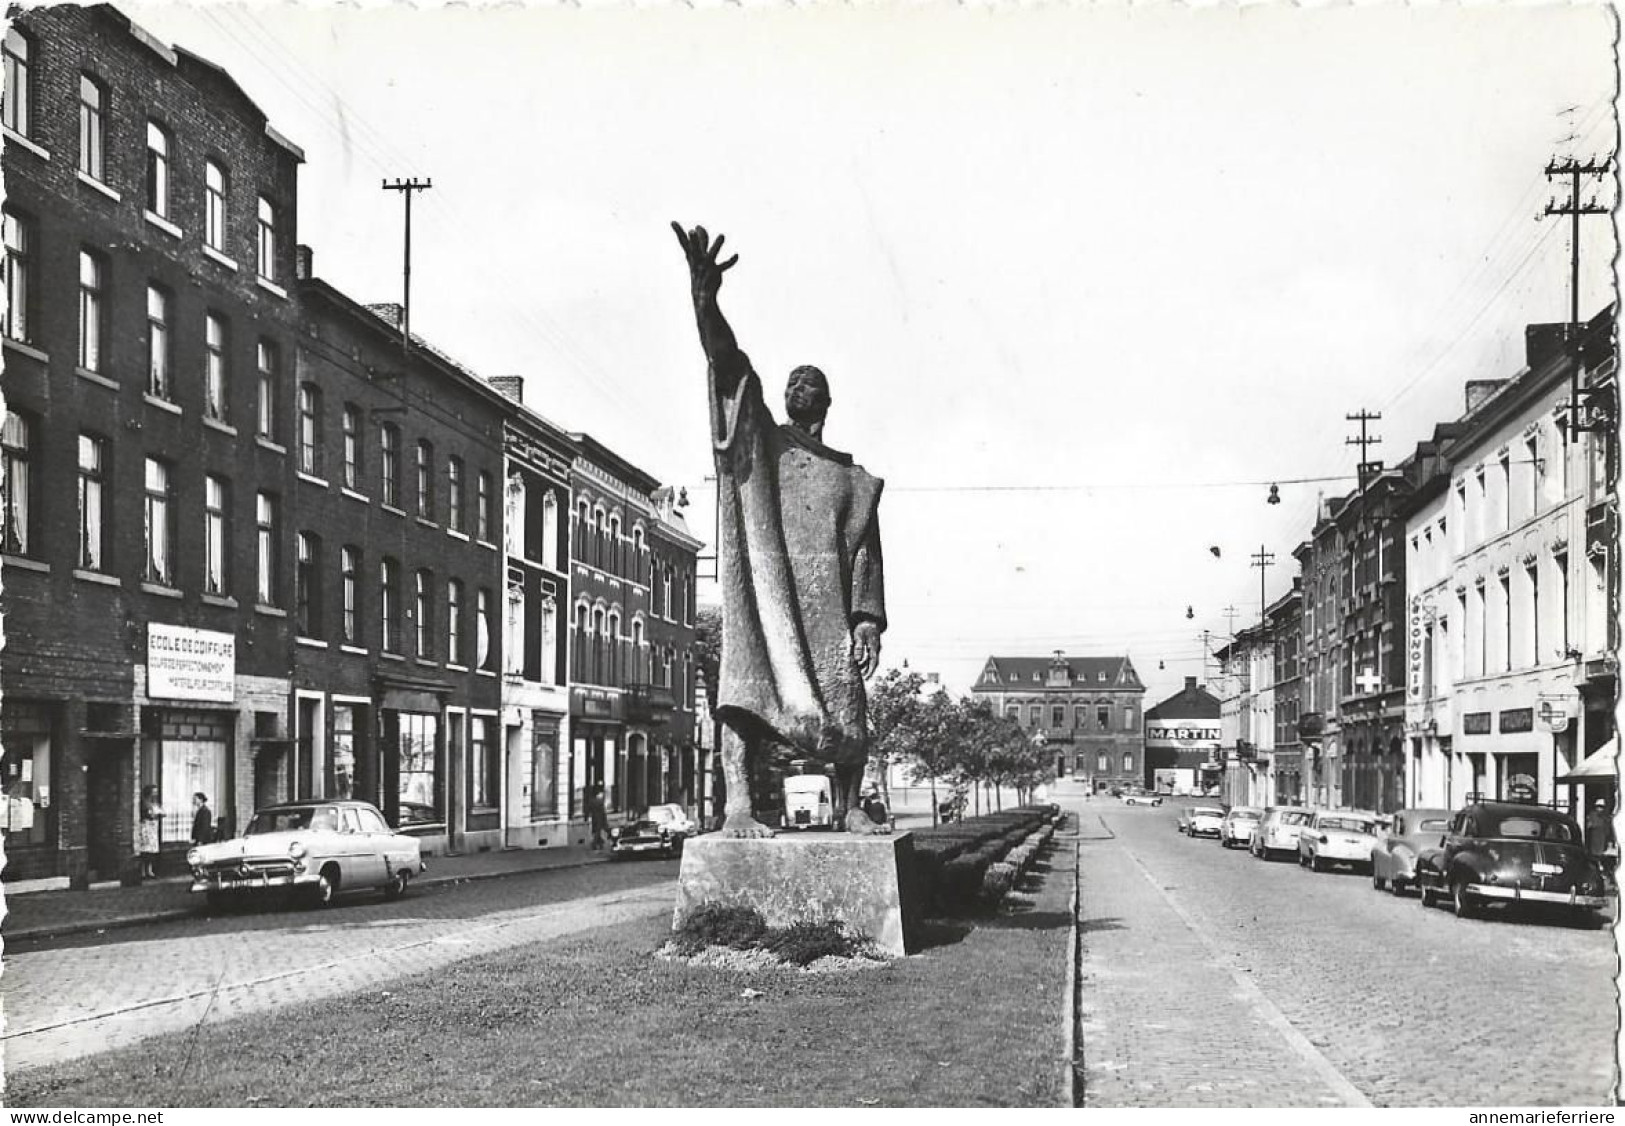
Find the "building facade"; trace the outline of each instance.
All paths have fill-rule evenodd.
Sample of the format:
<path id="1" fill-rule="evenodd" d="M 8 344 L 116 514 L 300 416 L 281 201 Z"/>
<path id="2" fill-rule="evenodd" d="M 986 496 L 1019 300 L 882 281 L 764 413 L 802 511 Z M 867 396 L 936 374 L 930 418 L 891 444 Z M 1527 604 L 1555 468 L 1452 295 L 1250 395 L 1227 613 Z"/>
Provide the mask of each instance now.
<path id="1" fill-rule="evenodd" d="M 284 527 L 296 484 L 285 419 L 292 412 L 296 317 L 291 299 L 300 153 L 223 71 L 193 54 L 161 44 L 112 8 L 60 6 L 24 10 L 7 33 L 4 144 L 6 274 L 4 473 L 4 724 L 8 882 L 102 880 L 129 875 L 141 793 L 155 786 L 168 867 L 190 842 L 192 794 L 202 792 L 227 826 L 253 809 L 260 757 L 288 744 L 292 585 L 286 572 Z"/>
<path id="2" fill-rule="evenodd" d="M 988 701 L 998 713 L 1018 721 L 1031 736 L 1054 752 L 1057 779 L 1069 775 L 1083 778 L 1093 792 L 1143 784 L 1146 774 L 1143 710 L 1144 689 L 1128 657 L 1067 657 L 1058 650 L 1050 657 L 990 657 L 972 688 L 973 698 Z"/>
<path id="3" fill-rule="evenodd" d="M 1406 514 L 1406 549 L 1418 568 L 1408 588 L 1412 638 L 1406 718 L 1419 771 L 1415 791 L 1419 801 L 1457 806 L 1472 795 L 1571 804 L 1577 796 L 1564 778 L 1615 737 L 1613 717 L 1617 544 L 1602 532 L 1612 510 L 1617 436 L 1605 429 L 1571 436 L 1564 429 L 1575 353 L 1564 326 L 1530 326 L 1527 365 L 1514 379 L 1488 384 L 1442 452 L 1448 465 Z M 1611 308 L 1585 326 L 1580 355 L 1588 379 L 1602 382 L 1614 377 Z M 1600 770 L 1587 783 L 1612 792 L 1614 776 Z"/>
<path id="4" fill-rule="evenodd" d="M 575 449 L 567 434 L 533 411 L 521 408 L 504 429 L 505 486 L 504 551 L 505 562 L 502 712 L 503 716 L 505 843 L 509 848 L 565 844 L 571 840 L 569 777 L 565 756 L 569 745 L 569 632 L 563 624 L 570 603 L 569 556 L 570 471 Z M 518 376 L 495 377 L 491 382 L 517 403 L 522 402 L 522 382 Z"/>
<path id="5" fill-rule="evenodd" d="M 418 338 L 402 342 L 399 306 L 364 307 L 309 273 L 309 253 L 303 253 L 299 297 L 304 319 L 295 368 L 294 458 L 298 480 L 289 514 L 292 539 L 294 744 L 280 762 L 269 758 L 260 769 L 257 803 L 315 796 L 353 796 L 376 804 L 391 824 L 423 837 L 426 854 L 502 847 L 502 705 L 503 429 L 513 405 L 485 382 Z"/>
<path id="6" fill-rule="evenodd" d="M 1145 756 L 1145 784 L 1160 790 L 1191 794 L 1217 791 L 1223 768 L 1220 753 L 1222 739 L 1221 700 L 1193 677 L 1186 677 L 1183 689 L 1146 710 L 1144 720 Z"/>
<path id="7" fill-rule="evenodd" d="M 1271 784 L 1265 804 L 1296 805 L 1304 801 L 1303 753 L 1298 728 L 1302 712 L 1302 590 L 1300 577 L 1295 577 L 1292 589 L 1268 607 L 1266 617 L 1273 656 L 1271 667 L 1273 678 L 1270 688 L 1273 733 L 1268 768 Z"/>

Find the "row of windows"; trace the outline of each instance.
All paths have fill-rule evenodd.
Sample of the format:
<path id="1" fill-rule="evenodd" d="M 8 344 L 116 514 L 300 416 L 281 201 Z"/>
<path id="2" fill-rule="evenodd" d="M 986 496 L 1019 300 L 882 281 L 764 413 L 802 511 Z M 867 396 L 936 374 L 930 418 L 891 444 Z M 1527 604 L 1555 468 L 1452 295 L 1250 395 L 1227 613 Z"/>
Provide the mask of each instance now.
<path id="1" fill-rule="evenodd" d="M 649 585 L 651 593 L 652 613 L 671 621 L 692 624 L 695 604 L 694 576 L 663 560 L 643 557 L 648 550 L 641 525 L 634 527 L 630 538 L 623 537 L 620 513 L 608 513 L 583 498 L 576 503 L 572 533 L 574 558 L 613 575 Z"/>
<path id="2" fill-rule="evenodd" d="M 14 27 L 7 32 L 3 47 L 5 88 L 0 105 L 0 121 L 19 137 L 31 138 L 35 131 L 37 112 L 37 47 L 31 39 Z M 108 188 L 107 158 L 112 107 L 108 87 L 97 75 L 83 71 L 79 77 L 78 134 L 78 172 Z M 172 133 L 162 122 L 147 119 L 143 196 L 147 214 L 167 225 L 174 219 L 174 145 Z M 213 154 L 203 159 L 203 206 L 201 216 L 205 246 L 224 256 L 230 241 L 231 206 L 231 174 L 224 160 Z M 263 194 L 255 196 L 256 272 L 271 283 L 278 282 L 279 206 Z"/>
<path id="3" fill-rule="evenodd" d="M 1057 729 L 1067 727 L 1067 705 L 1054 704 L 1048 705 L 1049 729 Z M 1103 730 L 1110 729 L 1112 708 L 1109 704 L 1094 705 L 1093 713 L 1094 719 L 1093 728 Z M 1072 709 L 1074 729 L 1090 729 L 1089 706 L 1076 704 Z M 1028 727 L 1044 726 L 1045 705 L 1030 704 L 1026 714 Z M 1122 708 L 1122 730 L 1134 730 L 1136 723 L 1136 710 L 1131 705 Z M 1006 717 L 1019 722 L 1022 718 L 1021 706 L 1012 704 L 1005 707 Z"/>
<path id="4" fill-rule="evenodd" d="M 495 669 L 492 590 L 484 586 L 477 587 L 471 608 L 465 583 L 456 577 L 440 582 L 431 569 L 414 569 L 407 589 L 403 564 L 393 556 L 381 556 L 371 584 L 360 547 L 344 544 L 337 554 L 339 582 L 338 635 L 342 645 L 365 646 L 364 624 L 367 620 L 366 591 L 372 590 L 381 651 L 404 656 L 409 648 L 415 658 L 490 671 Z M 322 577 L 328 564 L 320 535 L 301 531 L 296 540 L 295 619 L 299 635 L 315 639 L 325 639 L 329 628 L 322 597 L 324 587 Z"/>
<path id="5" fill-rule="evenodd" d="M 673 689 L 688 687 L 692 683 L 689 668 L 693 656 L 687 651 L 682 652 L 683 682 L 680 686 L 673 675 L 678 650 L 671 646 L 646 646 L 644 624 L 640 617 L 633 617 L 630 634 L 621 633 L 622 615 L 618 607 L 591 607 L 583 603 L 576 606 L 573 624 L 576 640 L 573 646 L 573 675 L 577 681 L 607 685 L 638 683 Z"/>

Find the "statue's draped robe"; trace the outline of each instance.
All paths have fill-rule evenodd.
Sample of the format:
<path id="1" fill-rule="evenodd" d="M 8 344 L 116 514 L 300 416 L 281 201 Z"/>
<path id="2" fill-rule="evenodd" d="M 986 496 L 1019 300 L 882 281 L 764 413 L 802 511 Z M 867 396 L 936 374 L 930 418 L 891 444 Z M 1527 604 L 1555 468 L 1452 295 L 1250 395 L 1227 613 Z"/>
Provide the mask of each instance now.
<path id="1" fill-rule="evenodd" d="M 735 373 L 710 373 L 712 429 L 718 478 L 723 626 L 717 717 L 753 738 L 773 738 L 828 762 L 862 762 L 866 753 L 864 677 L 852 658 L 851 627 L 866 618 L 885 630 L 882 560 L 877 507 L 884 482 L 796 428 L 777 425 L 764 403 L 759 379 L 741 353 Z"/>

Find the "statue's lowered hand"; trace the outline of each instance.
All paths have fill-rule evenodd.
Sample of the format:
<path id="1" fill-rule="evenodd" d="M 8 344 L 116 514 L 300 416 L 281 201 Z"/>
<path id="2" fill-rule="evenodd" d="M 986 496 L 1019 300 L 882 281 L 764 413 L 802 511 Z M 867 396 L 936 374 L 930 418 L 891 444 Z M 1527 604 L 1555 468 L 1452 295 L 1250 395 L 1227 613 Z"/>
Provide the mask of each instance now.
<path id="1" fill-rule="evenodd" d="M 690 269 L 693 291 L 696 298 L 714 297 L 720 288 L 723 273 L 739 261 L 737 254 L 724 261 L 717 261 L 726 237 L 718 235 L 713 244 L 704 227 L 696 226 L 687 232 L 674 220 L 671 225 L 685 253 Z"/>
<path id="2" fill-rule="evenodd" d="M 878 666 L 881 646 L 879 625 L 872 621 L 865 620 L 857 623 L 852 630 L 852 656 L 854 663 L 860 670 L 864 679 L 871 678 Z"/>

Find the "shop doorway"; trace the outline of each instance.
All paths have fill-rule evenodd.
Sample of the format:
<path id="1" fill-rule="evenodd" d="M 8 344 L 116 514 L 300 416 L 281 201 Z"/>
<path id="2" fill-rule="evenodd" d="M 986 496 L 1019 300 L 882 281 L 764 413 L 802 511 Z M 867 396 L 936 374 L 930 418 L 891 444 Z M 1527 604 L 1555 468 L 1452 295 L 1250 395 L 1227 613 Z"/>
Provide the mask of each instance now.
<path id="1" fill-rule="evenodd" d="M 133 754 L 129 745 L 121 743 L 93 749 L 86 764 L 86 779 L 88 812 L 87 857 L 91 880 L 119 878 L 126 861 L 134 855 Z"/>

